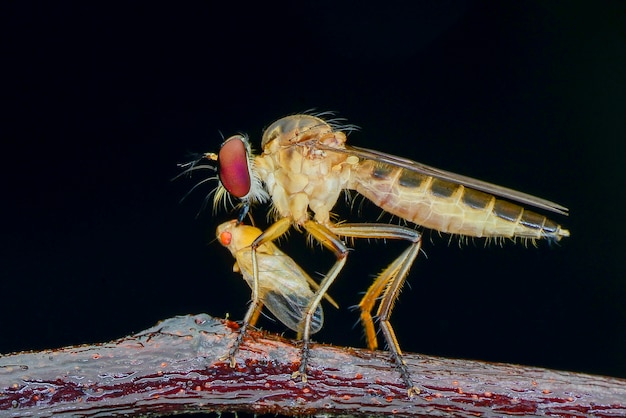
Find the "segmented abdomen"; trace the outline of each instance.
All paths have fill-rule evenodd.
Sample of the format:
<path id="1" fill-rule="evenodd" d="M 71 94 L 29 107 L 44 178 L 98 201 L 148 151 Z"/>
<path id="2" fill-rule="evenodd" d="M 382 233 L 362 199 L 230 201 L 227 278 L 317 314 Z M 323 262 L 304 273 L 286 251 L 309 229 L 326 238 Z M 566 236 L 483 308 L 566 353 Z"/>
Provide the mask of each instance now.
<path id="1" fill-rule="evenodd" d="M 569 236 L 569 232 L 553 221 L 513 203 L 498 199 L 490 194 L 468 188 L 464 186 L 376 161 L 365 160 L 352 170 L 350 188 L 355 190 L 389 213 L 428 228 L 447 233 L 478 237 L 531 238 L 536 239 L 545 238 L 558 241 L 562 237 Z"/>

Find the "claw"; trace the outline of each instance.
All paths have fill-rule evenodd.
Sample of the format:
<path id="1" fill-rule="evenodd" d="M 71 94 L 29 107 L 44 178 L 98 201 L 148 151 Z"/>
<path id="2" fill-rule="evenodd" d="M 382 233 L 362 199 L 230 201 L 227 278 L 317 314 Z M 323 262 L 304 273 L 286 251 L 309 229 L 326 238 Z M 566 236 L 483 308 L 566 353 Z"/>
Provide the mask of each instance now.
<path id="1" fill-rule="evenodd" d="M 229 360 L 229 363 L 231 358 L 230 354 L 226 354 L 222 356 L 220 356 L 218 360 L 221 362 L 225 362 L 225 361 Z"/>
<path id="2" fill-rule="evenodd" d="M 297 380 L 300 379 L 302 383 L 307 383 L 307 377 L 306 372 L 301 372 L 303 371 L 299 370 L 292 373 L 291 377 L 293 380 Z"/>
<path id="3" fill-rule="evenodd" d="M 408 397 L 411 398 L 420 394 L 421 392 L 421 390 L 415 386 L 411 386 L 413 387 L 409 387 L 407 391 Z"/>
<path id="4" fill-rule="evenodd" d="M 236 363 L 235 355 L 238 350 L 233 350 L 232 347 L 230 351 L 229 349 L 229 353 L 219 357 L 219 361 L 222 362 L 228 362 L 231 368 L 235 368 L 237 361 Z"/>

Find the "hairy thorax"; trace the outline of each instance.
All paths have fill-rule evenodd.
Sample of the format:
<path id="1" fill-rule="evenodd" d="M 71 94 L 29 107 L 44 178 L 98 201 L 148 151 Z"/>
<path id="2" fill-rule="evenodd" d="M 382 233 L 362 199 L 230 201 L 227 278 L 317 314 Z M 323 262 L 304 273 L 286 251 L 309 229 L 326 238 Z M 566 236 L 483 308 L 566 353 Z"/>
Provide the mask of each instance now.
<path id="1" fill-rule="evenodd" d="M 321 119 L 310 115 L 295 115 L 277 121 L 265 131 L 262 143 L 263 153 L 255 159 L 255 167 L 259 172 L 261 178 L 265 179 L 266 187 L 270 194 L 278 216 L 291 218 L 294 223 L 300 225 L 309 219 L 309 209 L 313 212 L 315 221 L 329 225 L 331 211 L 348 182 L 352 165 L 348 154 L 336 153 L 327 153 L 317 146 L 322 145 L 334 148 L 343 148 L 346 138 L 344 132 L 335 131 Z"/>

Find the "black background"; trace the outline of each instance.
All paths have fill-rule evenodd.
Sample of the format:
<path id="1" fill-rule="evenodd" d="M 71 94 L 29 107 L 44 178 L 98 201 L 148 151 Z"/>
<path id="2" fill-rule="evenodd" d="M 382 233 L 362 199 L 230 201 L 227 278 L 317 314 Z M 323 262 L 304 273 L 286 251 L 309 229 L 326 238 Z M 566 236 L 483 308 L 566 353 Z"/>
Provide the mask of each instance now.
<path id="1" fill-rule="evenodd" d="M 489 2 L 455 1 L 423 3 L 391 1 L 375 6 L 312 2 L 266 5 L 188 3 L 184 5 L 36 4 L 23 2 L 4 7 L 3 68 L 10 71 L 3 79 L 2 188 L 0 258 L 0 352 L 48 348 L 114 339 L 148 327 L 172 315 L 203 312 L 242 319 L 250 293 L 241 277 L 231 272 L 232 256 L 212 240 L 215 227 L 234 215 L 224 211 L 196 215 L 211 184 L 178 203 L 196 180 L 169 181 L 181 171 L 175 164 L 189 160 L 189 152 L 217 151 L 223 135 L 246 131 L 258 149 L 263 128 L 279 117 L 313 108 L 334 111 L 362 129 L 350 135 L 349 143 L 395 154 L 554 200 L 570 208 L 570 217 L 554 216 L 573 233 L 558 246 L 491 245 L 484 249 L 482 240 L 459 248 L 457 241 L 426 232 L 425 251 L 414 267 L 392 318 L 405 351 L 523 364 L 626 377 L 626 291 L 624 198 L 626 151 L 626 10 L 623 2 Z M 326 325 L 315 340 L 342 345 L 364 345 L 356 311 L 350 311 L 375 274 L 405 248 L 405 243 L 357 243 L 345 271 L 331 290 L 342 309 L 326 306 Z M 326 272 L 334 258 L 318 248 L 311 250 L 296 232 L 281 246 L 311 272 Z M 261 326 L 281 333 L 285 327 L 264 319 Z M 363 215 L 373 221 L 379 212 L 371 203 Z M 340 217 L 355 220 L 356 216 L 338 204 Z M 263 220 L 267 208 L 255 208 L 256 219 Z"/>

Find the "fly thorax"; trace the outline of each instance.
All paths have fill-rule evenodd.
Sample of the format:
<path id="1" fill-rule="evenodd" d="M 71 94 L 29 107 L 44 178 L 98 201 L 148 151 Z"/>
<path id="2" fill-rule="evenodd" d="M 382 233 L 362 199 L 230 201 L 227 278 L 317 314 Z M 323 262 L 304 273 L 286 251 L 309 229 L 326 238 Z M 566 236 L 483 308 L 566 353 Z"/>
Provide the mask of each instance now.
<path id="1" fill-rule="evenodd" d="M 268 127 L 264 133 L 262 143 L 263 151 L 260 176 L 265 182 L 279 216 L 291 218 L 296 224 L 301 224 L 309 219 L 309 210 L 313 212 L 316 220 L 324 224 L 329 222 L 330 212 L 338 199 L 341 192 L 347 185 L 353 161 L 345 162 L 351 158 L 345 153 L 328 151 L 328 149 L 341 149 L 345 147 L 346 135 L 322 119 L 312 115 L 293 115 L 278 120 Z"/>
<path id="2" fill-rule="evenodd" d="M 349 175 L 350 164 L 345 164 L 347 155 L 339 153 L 327 153 L 314 147 L 316 143 L 309 141 L 288 146 L 281 146 L 277 140 L 266 144 L 264 153 L 256 159 L 256 167 L 264 181 L 277 211 L 281 217 L 289 217 L 297 224 L 301 224 L 309 219 L 308 210 L 313 211 L 318 222 L 327 223 L 329 219 L 329 213 L 339 197 L 341 190 L 345 188 Z"/>

